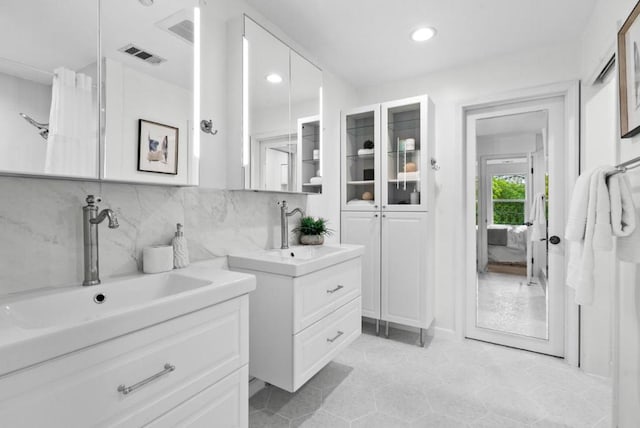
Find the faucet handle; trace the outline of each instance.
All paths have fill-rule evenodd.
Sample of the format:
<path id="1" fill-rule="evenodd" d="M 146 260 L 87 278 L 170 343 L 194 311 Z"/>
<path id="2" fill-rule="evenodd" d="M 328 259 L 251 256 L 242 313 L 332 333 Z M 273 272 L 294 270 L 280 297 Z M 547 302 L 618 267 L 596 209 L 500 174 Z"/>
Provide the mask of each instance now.
<path id="1" fill-rule="evenodd" d="M 277 205 L 281 206 L 284 210 L 285 209 L 288 207 L 287 202 L 286 200 L 281 201 L 283 202 L 278 201 L 277 204 Z"/>
<path id="2" fill-rule="evenodd" d="M 99 196 L 92 195 L 88 195 L 86 199 L 86 202 L 91 206 L 97 203 L 98 203 L 102 202 L 102 198 Z"/>

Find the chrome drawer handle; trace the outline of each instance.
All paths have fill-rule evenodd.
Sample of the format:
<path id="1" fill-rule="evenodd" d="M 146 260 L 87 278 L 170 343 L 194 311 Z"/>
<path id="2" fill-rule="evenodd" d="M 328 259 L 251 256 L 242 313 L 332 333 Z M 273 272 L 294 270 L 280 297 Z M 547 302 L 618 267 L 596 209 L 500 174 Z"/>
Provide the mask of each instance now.
<path id="1" fill-rule="evenodd" d="M 345 287 L 343 285 L 339 285 L 335 288 L 330 290 L 327 290 L 328 295 L 329 294 L 332 294 L 338 291 L 343 288 Z"/>
<path id="2" fill-rule="evenodd" d="M 168 363 L 166 363 L 163 370 L 135 384 L 131 386 L 127 387 L 123 384 L 118 386 L 117 391 L 122 393 L 124 396 L 147 384 L 158 378 L 167 374 L 175 370 L 175 366 Z"/>
<path id="3" fill-rule="evenodd" d="M 345 333 L 341 331 L 338 331 L 335 337 L 331 338 L 327 338 L 327 342 L 333 343 L 336 340 Z"/>

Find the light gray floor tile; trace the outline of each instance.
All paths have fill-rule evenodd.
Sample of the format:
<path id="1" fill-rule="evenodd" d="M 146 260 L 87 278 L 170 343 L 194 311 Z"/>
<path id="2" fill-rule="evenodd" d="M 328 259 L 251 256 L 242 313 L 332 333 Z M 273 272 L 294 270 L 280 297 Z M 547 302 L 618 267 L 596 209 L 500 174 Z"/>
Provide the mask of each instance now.
<path id="1" fill-rule="evenodd" d="M 416 421 L 412 423 L 411 427 L 414 428 L 466 428 L 469 426 L 462 422 L 441 414 L 435 413 L 430 413 Z"/>
<path id="2" fill-rule="evenodd" d="M 350 424 L 346 421 L 330 414 L 322 410 L 315 411 L 315 413 L 292 420 L 291 425 L 292 428 L 342 428 L 349 428 Z"/>
<path id="3" fill-rule="evenodd" d="M 354 420 L 376 411 L 375 400 L 374 394 L 372 389 L 366 386 L 352 383 L 344 383 L 332 390 L 324 397 L 322 409 L 334 415 L 350 421 Z"/>
<path id="4" fill-rule="evenodd" d="M 388 384 L 375 391 L 376 406 L 379 412 L 410 422 L 416 420 L 431 411 L 429 404 L 425 395 L 419 390 L 405 385 L 397 384 Z"/>
<path id="5" fill-rule="evenodd" d="M 249 400 L 249 411 L 251 412 L 259 410 L 262 410 L 266 408 L 267 402 L 271 393 L 272 388 L 264 387 L 253 395 Z"/>
<path id="6" fill-rule="evenodd" d="M 401 420 L 388 415 L 377 412 L 354 421 L 351 425 L 352 428 L 409 428 L 410 426 L 408 423 Z"/>
<path id="7" fill-rule="evenodd" d="M 472 395 L 465 395 L 465 391 L 459 390 L 456 388 L 451 388 L 447 385 L 427 391 L 427 397 L 433 411 L 437 413 L 449 416 L 466 423 L 472 423 L 488 413 L 481 401 Z"/>
<path id="8" fill-rule="evenodd" d="M 250 414 L 249 419 L 249 428 L 289 428 L 290 424 L 289 420 L 279 415 L 273 413 L 266 410 L 262 410 Z"/>
<path id="9" fill-rule="evenodd" d="M 424 349 L 415 345 L 418 335 L 412 332 L 398 332 L 392 328 L 390 339 L 365 333 L 294 395 L 270 386 L 250 399 L 250 427 L 287 427 L 292 419 L 293 426 L 314 427 L 345 427 L 392 428 L 409 426 L 434 428 L 441 427 L 521 427 L 523 421 L 535 428 L 579 427 L 610 428 L 611 388 L 609 380 L 587 375 L 566 365 L 563 360 L 470 340 L 462 340 L 446 336 L 430 337 Z M 371 327 L 365 326 L 364 331 L 372 331 Z"/>
<path id="10" fill-rule="evenodd" d="M 275 387 L 271 387 L 272 390 L 267 403 L 267 409 L 272 412 L 277 413 L 291 419 L 296 418 L 310 414 L 319 409 L 322 403 L 322 392 L 318 389 L 308 386 L 304 386 L 293 394 Z"/>
<path id="11" fill-rule="evenodd" d="M 497 386 L 490 386 L 479 392 L 478 396 L 488 410 L 498 415 L 526 424 L 530 424 L 539 420 L 547 415 L 544 409 L 529 397 L 522 393 L 509 388 Z"/>

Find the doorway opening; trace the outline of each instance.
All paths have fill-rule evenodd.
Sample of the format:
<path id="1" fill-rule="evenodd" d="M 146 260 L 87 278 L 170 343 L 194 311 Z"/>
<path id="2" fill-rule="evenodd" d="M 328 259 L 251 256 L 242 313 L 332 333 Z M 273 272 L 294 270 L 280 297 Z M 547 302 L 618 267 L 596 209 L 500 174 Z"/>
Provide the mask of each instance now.
<path id="1" fill-rule="evenodd" d="M 568 196 L 577 170 L 577 133 L 573 135 L 578 102 L 570 94 L 577 95 L 577 88 L 569 84 L 543 89 L 534 96 L 526 96 L 537 91 L 522 91 L 510 99 L 504 99 L 463 107 L 466 157 L 467 278 L 461 305 L 465 337 L 560 357 L 569 356 L 570 363 L 577 364 L 577 337 L 572 338 L 573 330 L 577 330 L 578 320 L 564 283 L 565 264 L 563 235 Z"/>

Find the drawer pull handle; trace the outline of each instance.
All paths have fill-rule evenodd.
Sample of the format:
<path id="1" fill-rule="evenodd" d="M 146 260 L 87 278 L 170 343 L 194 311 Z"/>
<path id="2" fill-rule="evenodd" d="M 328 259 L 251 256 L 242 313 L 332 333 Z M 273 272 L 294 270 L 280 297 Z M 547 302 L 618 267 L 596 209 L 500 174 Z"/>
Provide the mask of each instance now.
<path id="1" fill-rule="evenodd" d="M 340 331 L 338 331 L 335 337 L 331 338 L 327 338 L 327 342 L 332 343 L 338 339 L 338 338 L 344 334 L 344 332 Z"/>
<path id="2" fill-rule="evenodd" d="M 151 382 L 158 378 L 163 376 L 175 370 L 175 366 L 168 363 L 166 363 L 163 370 L 135 384 L 131 386 L 127 387 L 123 384 L 118 386 L 117 391 L 122 393 L 124 396 Z"/>
<path id="3" fill-rule="evenodd" d="M 328 295 L 329 294 L 332 294 L 338 291 L 343 288 L 345 287 L 343 285 L 339 285 L 335 288 L 330 290 L 327 290 Z"/>

